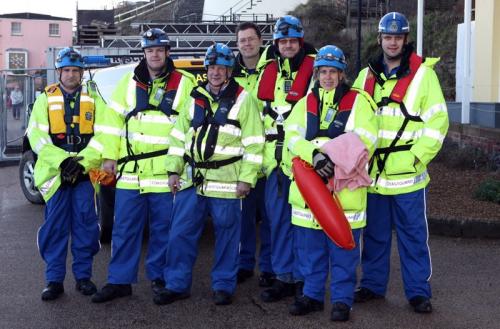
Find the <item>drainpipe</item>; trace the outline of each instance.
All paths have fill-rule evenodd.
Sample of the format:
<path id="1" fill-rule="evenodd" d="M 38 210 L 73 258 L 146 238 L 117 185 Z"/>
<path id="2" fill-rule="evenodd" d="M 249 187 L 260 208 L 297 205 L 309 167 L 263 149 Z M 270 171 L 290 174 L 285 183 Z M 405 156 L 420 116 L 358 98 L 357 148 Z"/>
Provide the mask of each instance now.
<path id="1" fill-rule="evenodd" d="M 471 42 L 470 38 L 471 30 L 471 0 L 465 0 L 464 11 L 465 38 L 464 60 L 462 80 L 462 98 L 461 105 L 462 103 L 461 120 L 461 124 L 470 124 L 470 104 L 471 92 L 470 59 L 470 50 Z"/>
<path id="2" fill-rule="evenodd" d="M 417 54 L 422 57 L 423 51 L 423 27 L 424 7 L 424 0 L 418 0 L 418 4 L 417 23 Z"/>

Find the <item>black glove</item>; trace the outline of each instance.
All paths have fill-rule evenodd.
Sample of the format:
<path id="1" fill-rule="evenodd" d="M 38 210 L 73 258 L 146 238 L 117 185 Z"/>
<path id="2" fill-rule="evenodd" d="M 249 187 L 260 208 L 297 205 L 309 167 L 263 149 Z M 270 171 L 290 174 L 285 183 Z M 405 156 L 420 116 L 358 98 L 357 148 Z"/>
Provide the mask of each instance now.
<path id="1" fill-rule="evenodd" d="M 83 157 L 69 157 L 64 160 L 60 165 L 62 181 L 68 183 L 73 184 L 76 180 L 80 174 L 84 172 L 84 167 L 80 164 L 77 162 L 83 159 Z"/>
<path id="2" fill-rule="evenodd" d="M 313 155 L 313 164 L 314 168 L 317 173 L 325 182 L 334 175 L 334 164 L 326 154 L 319 152 L 318 152 Z"/>

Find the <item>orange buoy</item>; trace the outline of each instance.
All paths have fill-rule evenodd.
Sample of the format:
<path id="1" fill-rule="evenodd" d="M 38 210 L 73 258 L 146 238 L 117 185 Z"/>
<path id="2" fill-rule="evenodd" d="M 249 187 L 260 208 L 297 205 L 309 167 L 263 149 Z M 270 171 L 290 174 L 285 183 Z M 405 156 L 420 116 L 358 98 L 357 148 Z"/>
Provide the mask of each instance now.
<path id="1" fill-rule="evenodd" d="M 341 205 L 335 193 L 329 191 L 325 184 L 312 166 L 298 157 L 292 159 L 292 169 L 297 186 L 306 204 L 325 233 L 335 244 L 342 248 L 350 250 L 354 249 L 355 244 L 350 225 L 345 215 Z"/>

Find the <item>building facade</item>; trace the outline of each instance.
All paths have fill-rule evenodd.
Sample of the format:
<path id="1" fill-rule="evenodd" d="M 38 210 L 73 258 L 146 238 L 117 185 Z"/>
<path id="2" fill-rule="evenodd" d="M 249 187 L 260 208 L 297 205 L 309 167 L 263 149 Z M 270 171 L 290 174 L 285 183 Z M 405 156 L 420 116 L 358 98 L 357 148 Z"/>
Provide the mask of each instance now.
<path id="1" fill-rule="evenodd" d="M 52 68 L 55 63 L 46 63 L 46 49 L 49 47 L 60 47 L 72 45 L 72 19 L 40 14 L 26 13 L 0 14 L 0 70 L 17 70 L 29 68 Z"/>

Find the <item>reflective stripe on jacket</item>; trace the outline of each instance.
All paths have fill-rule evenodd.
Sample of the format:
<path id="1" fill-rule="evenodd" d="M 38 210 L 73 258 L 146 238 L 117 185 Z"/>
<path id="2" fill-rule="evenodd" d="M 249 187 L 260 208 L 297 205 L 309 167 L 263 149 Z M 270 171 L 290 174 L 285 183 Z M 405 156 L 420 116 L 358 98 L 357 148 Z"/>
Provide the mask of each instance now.
<path id="1" fill-rule="evenodd" d="M 269 101 L 261 100 L 260 108 L 263 109 L 262 115 L 264 122 L 264 129 L 266 137 L 266 141 L 264 151 L 264 156 L 263 169 L 266 175 L 270 174 L 275 167 L 279 166 L 283 167 L 283 162 L 278 163 L 279 158 L 283 159 L 285 157 L 286 147 L 282 147 L 282 151 L 277 150 L 277 145 L 283 143 L 284 134 L 283 125 L 295 103 L 291 103 L 287 102 L 288 92 L 292 86 L 293 82 L 297 79 L 300 63 L 291 63 L 296 61 L 301 57 L 302 59 L 306 56 L 314 58 L 316 52 L 314 48 L 305 43 L 300 54 L 294 59 L 286 59 L 280 58 L 279 62 L 276 82 L 274 86 L 274 101 Z M 267 65 L 277 62 L 277 56 L 275 46 L 269 46 L 265 50 L 261 57 L 257 67 L 260 71 L 260 75 L 259 80 L 252 94 L 257 95 L 261 85 L 268 83 L 262 79 Z M 312 74 L 309 76 L 301 77 L 300 80 L 312 81 Z M 305 96 L 308 88 L 305 88 L 302 95 L 295 95 L 299 98 Z M 312 70 L 312 60 L 310 64 Z"/>
<path id="2" fill-rule="evenodd" d="M 106 142 L 103 158 L 117 160 L 128 156 L 125 123 L 125 117 L 136 108 L 136 95 L 137 83 L 134 79 L 134 72 L 129 72 L 121 79 L 116 88 L 108 105 L 106 125 L 99 128 L 113 135 Z M 151 109 L 142 111 L 131 117 L 128 122 L 128 139 L 132 152 L 136 155 L 168 149 L 170 144 L 169 137 L 170 131 L 177 119 L 177 113 L 168 116 L 151 104 Z M 121 176 L 117 183 L 117 188 L 138 190 L 142 193 L 157 192 L 168 192 L 168 176 L 166 166 L 166 154 L 135 161 L 129 161 L 125 163 Z M 190 93 L 195 84 L 193 75 L 177 69 L 182 75 L 171 109 L 179 113 L 183 111 Z M 157 78 L 146 86 L 150 99 L 149 104 L 159 103 L 159 100 L 153 100 L 152 90 L 165 90 L 165 86 L 168 82 L 168 78 Z"/>
<path id="3" fill-rule="evenodd" d="M 379 178 L 369 190 L 370 192 L 391 195 L 412 192 L 424 188 L 430 180 L 427 170 L 427 165 L 439 151 L 441 147 L 449 126 L 447 108 L 436 73 L 432 68 L 440 59 L 428 58 L 419 67 L 403 98 L 404 104 L 410 116 L 421 117 L 421 121 L 409 121 L 395 147 L 412 144 L 411 149 L 390 153 L 385 161 L 384 170 L 380 172 L 376 158 L 373 163 L 373 167 L 370 173 L 371 178 Z M 389 147 L 401 128 L 405 119 L 399 104 L 390 101 L 387 105 L 380 106 L 376 113 L 379 127 L 378 136 L 378 148 L 384 148 Z M 378 103 L 385 97 L 389 97 L 398 80 L 396 76 L 386 77 L 382 72 L 378 72 L 380 79 L 375 85 L 373 100 Z M 366 68 L 360 72 L 353 86 L 362 89 L 365 84 L 369 68 Z"/>
<path id="4" fill-rule="evenodd" d="M 57 190 L 61 183 L 59 167 L 63 160 L 71 156 L 77 155 L 84 158 L 78 162 L 85 168 L 85 172 L 92 168 L 99 168 L 102 161 L 101 155 L 104 150 L 104 145 L 105 135 L 100 132 L 96 127 L 103 124 L 106 105 L 99 95 L 89 95 L 82 93 L 86 97 L 80 100 L 88 104 L 92 103 L 95 110 L 93 116 L 95 116 L 92 127 L 85 128 L 94 131 L 94 135 L 89 139 L 87 146 L 77 153 L 73 152 L 68 152 L 61 148 L 54 145 L 50 133 L 54 118 L 49 119 L 50 113 L 49 105 L 60 104 L 61 99 L 49 101 L 50 93 L 42 93 L 35 101 L 28 125 L 27 134 L 31 147 L 38 157 L 35 167 L 35 183 L 42 195 L 45 201 L 49 200 Z M 93 101 L 85 98 L 90 96 Z M 62 94 L 54 97 L 63 97 Z M 64 104 L 64 98 L 61 103 Z M 62 111 L 64 113 L 64 105 Z"/>
<path id="5" fill-rule="evenodd" d="M 171 144 L 167 164 L 168 171 L 179 173 L 184 170 L 186 156 L 190 158 L 196 163 L 209 163 L 222 162 L 240 157 L 237 161 L 215 168 L 194 168 L 192 174 L 193 178 L 202 178 L 201 183 L 198 187 L 198 193 L 211 197 L 236 199 L 236 188 L 237 182 L 245 182 L 254 187 L 257 179 L 257 174 L 262 165 L 262 152 L 264 141 L 262 123 L 260 119 L 256 99 L 244 90 L 239 93 L 234 103 L 225 115 L 228 121 L 221 125 L 217 123 L 220 103 L 202 86 L 198 86 L 192 94 L 200 94 L 209 103 L 203 108 L 207 112 L 205 117 L 200 119 L 199 114 L 201 110 L 197 104 L 197 99 L 191 97 L 189 111 L 182 112 L 171 133 Z M 233 79 L 229 82 L 237 85 Z M 215 135 L 209 131 L 218 131 Z"/>
<path id="6" fill-rule="evenodd" d="M 317 102 L 308 101 L 308 97 L 316 97 L 311 90 L 306 97 L 302 98 L 295 106 L 285 125 L 285 131 L 286 135 L 285 144 L 289 151 L 286 163 L 286 172 L 292 176 L 292 182 L 290 187 L 289 202 L 292 206 L 292 223 L 299 226 L 316 229 L 321 229 L 306 204 L 294 180 L 291 171 L 291 160 L 294 156 L 298 156 L 312 165 L 313 152 L 320 149 L 322 145 L 331 139 L 345 132 L 353 132 L 357 134 L 365 145 L 370 155 L 374 152 L 377 139 L 377 128 L 374 111 L 375 105 L 368 94 L 362 91 L 355 93 L 356 97 L 350 99 L 350 104 L 343 103 L 344 107 L 340 112 L 338 104 L 342 102 L 342 98 L 336 101 L 335 93 L 341 92 L 341 87 L 328 92 L 321 88 L 317 89 Z M 351 192 L 347 187 L 337 193 L 343 208 L 352 228 L 360 228 L 366 226 L 366 203 L 367 187 L 362 187 Z M 316 110 L 319 121 L 319 130 L 315 130 L 315 136 L 310 136 L 311 125 L 317 125 L 318 121 L 310 115 L 317 109 L 307 109 L 314 104 L 320 104 L 321 108 Z M 320 136 L 320 130 L 327 131 L 330 136 Z M 344 97 L 351 97 L 353 92 L 345 92 Z"/>

